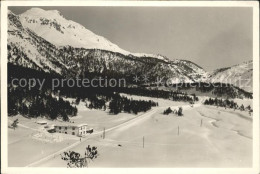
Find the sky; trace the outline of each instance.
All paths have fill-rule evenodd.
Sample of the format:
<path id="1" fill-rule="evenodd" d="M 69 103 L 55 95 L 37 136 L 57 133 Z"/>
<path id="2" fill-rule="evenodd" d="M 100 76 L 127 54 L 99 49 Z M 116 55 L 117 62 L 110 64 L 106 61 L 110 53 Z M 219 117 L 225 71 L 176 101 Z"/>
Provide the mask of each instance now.
<path id="1" fill-rule="evenodd" d="M 215 69 L 234 65 L 253 59 L 253 27 L 252 8 L 248 7 L 39 7 L 46 10 L 58 10 L 66 18 L 81 24 L 96 34 L 103 36 L 123 49 L 133 52 L 160 54 L 166 56 L 170 59 L 182 59 L 189 60 L 201 66 L 207 71 L 211 71 Z M 10 10 L 16 14 L 20 14 L 33 7 L 10 7 Z"/>

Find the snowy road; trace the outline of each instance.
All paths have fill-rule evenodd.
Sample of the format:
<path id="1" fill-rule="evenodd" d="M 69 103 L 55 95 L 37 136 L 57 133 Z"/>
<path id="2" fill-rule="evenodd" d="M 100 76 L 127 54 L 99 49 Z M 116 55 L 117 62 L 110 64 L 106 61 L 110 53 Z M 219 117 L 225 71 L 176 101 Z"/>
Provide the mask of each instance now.
<path id="1" fill-rule="evenodd" d="M 154 107 L 149 111 L 139 116 L 120 124 L 107 129 L 106 128 L 106 133 L 108 133 L 114 130 L 118 129 L 122 130 L 123 129 L 127 129 L 137 124 L 140 124 L 148 119 L 159 110 L 161 109 L 165 109 L 168 107 Z M 45 157 L 26 166 L 27 167 L 37 166 L 37 164 L 42 163 L 56 156 L 58 156 L 65 151 L 72 149 L 72 148 L 77 146 L 80 144 L 82 144 L 88 140 L 97 136 L 99 136 L 103 134 L 103 131 L 97 131 L 99 132 L 95 132 L 90 135 L 89 135 L 80 141 L 78 141 L 74 143 L 69 146 L 58 151 Z M 192 109 L 192 108 L 190 105 L 184 105 L 181 107 L 185 110 Z M 197 107 L 201 106 L 201 104 L 196 104 L 192 107 Z M 170 108 L 174 109 L 178 109 L 178 106 L 173 106 Z"/>
<path id="2" fill-rule="evenodd" d="M 80 141 L 78 141 L 65 148 L 62 149 L 54 153 L 43 158 L 28 165 L 25 167 L 29 167 L 36 166 L 38 164 L 43 162 L 56 156 L 58 156 L 65 151 L 69 150 L 78 145 L 83 143 L 89 139 L 94 137 L 97 136 L 101 135 L 103 132 L 104 131 L 100 131 L 93 133 Z M 116 129 L 121 127 L 125 127 L 130 126 L 136 123 L 136 122 L 140 122 L 143 121 L 156 112 L 157 109 L 160 109 L 158 108 L 153 108 L 153 109 L 135 118 L 120 124 L 116 126 L 112 127 L 108 129 L 106 129 L 106 132 L 109 132 Z"/>

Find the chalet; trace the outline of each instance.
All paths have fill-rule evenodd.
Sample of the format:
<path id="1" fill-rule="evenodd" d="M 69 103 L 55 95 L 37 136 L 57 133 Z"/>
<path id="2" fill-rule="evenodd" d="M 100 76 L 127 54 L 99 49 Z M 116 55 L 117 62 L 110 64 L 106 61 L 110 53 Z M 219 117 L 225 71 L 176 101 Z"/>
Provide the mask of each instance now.
<path id="1" fill-rule="evenodd" d="M 61 124 L 59 125 L 55 125 L 54 127 L 56 132 L 61 133 L 74 135 L 79 136 L 81 137 L 86 135 L 89 134 L 93 133 L 93 128 L 89 128 L 87 124 L 83 124 L 75 125 L 71 124 L 65 125 Z"/>
<path id="2" fill-rule="evenodd" d="M 47 123 L 47 121 L 43 120 L 39 120 L 35 123 L 42 125 L 46 125 Z"/>

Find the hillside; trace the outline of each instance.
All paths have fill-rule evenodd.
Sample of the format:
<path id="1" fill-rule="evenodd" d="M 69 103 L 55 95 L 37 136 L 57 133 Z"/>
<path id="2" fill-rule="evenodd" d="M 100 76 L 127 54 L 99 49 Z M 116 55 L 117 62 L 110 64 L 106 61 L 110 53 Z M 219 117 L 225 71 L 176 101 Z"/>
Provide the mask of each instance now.
<path id="1" fill-rule="evenodd" d="M 247 61 L 249 62 L 244 62 L 244 63 L 229 67 L 225 68 L 218 69 L 213 72 L 210 76 L 208 82 L 216 83 L 217 82 L 224 83 L 228 83 L 233 84 L 233 85 L 245 90 L 245 91 L 252 92 L 253 90 L 253 61 Z"/>
<path id="2" fill-rule="evenodd" d="M 190 61 L 175 59 L 172 60 L 164 56 L 140 53 L 131 53 L 122 49 L 105 38 L 97 35 L 83 26 L 75 22 L 65 19 L 57 10 L 51 10 L 47 11 L 37 8 L 33 8 L 20 15 L 16 15 L 9 10 L 8 17 L 8 62 L 12 64 L 56 74 L 69 78 L 86 77 L 91 73 L 97 76 L 107 76 L 111 78 L 125 78 L 128 84 L 135 84 L 139 85 L 146 84 L 153 84 L 159 81 L 157 79 L 162 79 L 161 83 L 192 83 L 203 82 L 231 84 L 248 92 L 252 92 L 252 85 L 253 63 L 252 61 L 230 67 L 218 69 L 211 73 L 207 72 L 200 66 Z M 140 76 L 139 82 L 134 81 L 134 76 Z M 141 81 L 144 76 L 148 76 L 148 81 Z"/>
<path id="3" fill-rule="evenodd" d="M 201 67 L 191 62 L 183 60 L 176 60 L 171 61 L 167 58 L 163 56 L 157 55 L 134 53 L 129 53 L 125 51 L 101 36 L 96 35 L 79 24 L 65 19 L 56 11 L 46 11 L 36 8 L 34 8 L 18 16 L 9 11 L 8 18 L 8 59 L 10 63 L 17 64 L 26 67 L 43 70 L 47 72 L 54 72 L 62 75 L 66 77 L 73 77 L 82 75 L 88 72 L 92 72 L 102 74 L 112 74 L 118 76 L 128 77 L 130 79 L 136 75 L 140 76 L 145 75 L 149 76 L 151 84 L 158 77 L 174 82 L 193 82 L 198 81 L 207 74 Z"/>

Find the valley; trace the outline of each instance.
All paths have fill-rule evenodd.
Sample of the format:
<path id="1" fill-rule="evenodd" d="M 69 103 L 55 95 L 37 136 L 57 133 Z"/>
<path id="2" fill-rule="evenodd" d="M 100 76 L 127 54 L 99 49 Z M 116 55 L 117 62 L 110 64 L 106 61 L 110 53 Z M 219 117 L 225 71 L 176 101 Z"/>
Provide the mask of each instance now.
<path id="1" fill-rule="evenodd" d="M 55 133 L 43 133 L 42 139 L 35 139 L 34 135 L 43 131 L 43 128 L 35 123 L 37 119 L 30 119 L 19 116 L 9 118 L 10 121 L 16 118 L 18 118 L 21 125 L 25 125 L 26 128 L 18 125 L 17 129 L 8 129 L 9 145 L 9 166 L 16 166 L 45 167 L 65 167 L 66 165 L 61 159 L 59 154 L 65 150 L 74 150 L 81 153 L 87 145 L 98 146 L 99 157 L 89 164 L 89 167 L 217 167 L 232 167 L 236 166 L 245 167 L 250 167 L 252 152 L 251 148 L 252 144 L 252 117 L 245 111 L 234 111 L 230 109 L 218 108 L 211 106 L 205 106 L 198 103 L 192 107 L 182 102 L 177 102 L 161 99 L 157 99 L 160 105 L 145 113 L 141 113 L 136 116 L 131 114 L 121 113 L 117 115 L 110 115 L 104 111 L 94 110 L 90 110 L 80 103 L 78 107 L 79 112 L 78 116 L 70 119 L 76 123 L 87 123 L 90 127 L 94 128 L 94 133 L 86 136 L 80 142 L 80 138 L 70 135 Z M 173 114 L 165 115 L 161 114 L 166 107 L 176 108 L 183 106 L 183 116 L 179 117 Z M 58 121 L 53 121 L 47 120 L 48 124 L 57 124 Z M 107 131 L 104 140 L 102 136 L 104 127 Z M 145 139 L 143 148 L 143 136 Z M 18 153 L 18 148 L 20 156 L 16 156 Z M 135 98 L 139 96 L 129 96 Z M 203 122 L 201 127 L 201 119 Z"/>
<path id="2" fill-rule="evenodd" d="M 240 62 L 236 65 L 216 69 L 212 71 L 207 71 L 199 65 L 189 60 L 178 59 L 157 54 L 131 52 L 121 48 L 104 37 L 100 36 L 89 30 L 82 25 L 66 18 L 57 10 L 44 10 L 40 8 L 32 8 L 20 14 L 16 14 L 8 10 L 7 64 L 8 72 L 8 167 L 67 167 L 66 161 L 61 159 L 61 154 L 68 151 L 74 151 L 83 154 L 88 145 L 96 146 L 98 151 L 98 157 L 89 163 L 89 168 L 100 168 L 104 167 L 119 168 L 136 167 L 197 168 L 251 168 L 253 163 L 252 159 L 253 153 L 253 120 L 255 116 L 253 112 L 253 60 Z M 69 85 L 69 81 L 80 82 L 85 80 L 92 81 L 86 86 Z M 116 84 L 124 79 L 123 86 Z M 82 125 L 88 130 L 82 131 Z M 111 85 L 104 86 L 105 82 Z M 98 79 L 104 79 L 101 83 Z"/>

